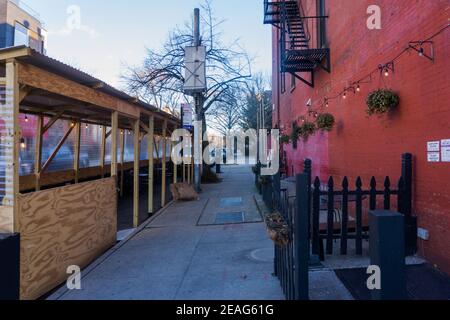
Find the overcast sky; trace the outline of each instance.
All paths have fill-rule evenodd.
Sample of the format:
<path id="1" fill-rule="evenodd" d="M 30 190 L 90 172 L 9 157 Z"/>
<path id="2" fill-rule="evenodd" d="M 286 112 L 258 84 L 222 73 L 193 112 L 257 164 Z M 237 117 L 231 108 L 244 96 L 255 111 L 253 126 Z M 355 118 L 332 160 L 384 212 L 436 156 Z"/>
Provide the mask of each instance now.
<path id="1" fill-rule="evenodd" d="M 120 77 L 124 64 L 135 65 L 140 64 L 145 56 L 145 47 L 158 48 L 167 36 L 169 30 L 191 18 L 194 7 L 198 6 L 201 0 L 94 0 L 26 0 L 25 3 L 38 12 L 49 34 L 48 38 L 47 53 L 50 56 L 75 66 L 121 89 Z M 238 38 L 250 55 L 256 57 L 253 70 L 269 73 L 271 66 L 271 44 L 270 27 L 262 24 L 263 17 L 262 0 L 213 0 L 213 6 L 217 18 L 226 20 L 222 27 L 225 42 L 231 42 Z M 69 11 L 73 12 L 74 5 L 81 9 L 81 29 L 71 31 L 67 26 Z"/>

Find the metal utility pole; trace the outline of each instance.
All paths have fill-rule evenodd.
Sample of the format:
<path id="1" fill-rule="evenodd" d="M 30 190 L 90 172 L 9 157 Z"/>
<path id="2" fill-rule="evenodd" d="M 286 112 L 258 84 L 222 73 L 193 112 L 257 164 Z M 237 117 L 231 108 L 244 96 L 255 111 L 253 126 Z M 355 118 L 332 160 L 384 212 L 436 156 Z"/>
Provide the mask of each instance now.
<path id="1" fill-rule="evenodd" d="M 207 92 L 206 67 L 206 47 L 201 44 L 200 31 L 200 11 L 197 7 L 194 11 L 193 44 L 185 48 L 185 77 L 184 90 L 186 94 L 193 97 L 195 102 L 195 121 L 201 125 L 200 129 L 198 125 L 194 126 L 194 137 L 193 141 L 195 164 L 194 162 L 193 179 L 194 187 L 198 193 L 201 191 L 201 171 L 203 154 L 203 130 L 207 130 L 204 127 L 204 117 L 203 108 L 205 92 Z"/>
<path id="2" fill-rule="evenodd" d="M 199 8 L 194 8 L 194 45 L 197 49 L 201 45 L 200 40 L 200 12 Z M 203 106 L 202 105 L 202 93 L 195 93 L 194 97 L 195 101 L 196 116 L 196 120 L 201 122 L 202 129 L 199 131 L 202 132 L 203 130 L 203 120 L 201 115 Z M 201 164 L 196 162 L 194 165 L 194 187 L 197 192 L 201 192 L 201 180 L 200 176 Z M 200 143 L 203 137 L 194 137 L 194 144 Z M 200 149 L 203 154 L 203 148 L 201 145 Z M 197 130 L 198 135 L 199 130 Z"/>

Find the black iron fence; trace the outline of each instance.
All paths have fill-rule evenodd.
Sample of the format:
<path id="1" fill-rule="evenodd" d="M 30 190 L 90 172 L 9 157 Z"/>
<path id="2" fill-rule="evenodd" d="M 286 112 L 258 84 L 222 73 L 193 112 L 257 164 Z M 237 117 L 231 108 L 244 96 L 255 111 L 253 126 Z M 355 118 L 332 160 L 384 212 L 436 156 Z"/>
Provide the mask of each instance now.
<path id="1" fill-rule="evenodd" d="M 345 177 L 338 186 L 331 176 L 325 185 L 317 177 L 312 184 L 312 164 L 311 160 L 306 160 L 304 172 L 296 177 L 295 194 L 290 196 L 288 190 L 281 187 L 280 175 L 269 178 L 262 183 L 262 192 L 264 201 L 270 209 L 280 212 L 289 227 L 290 241 L 286 246 L 275 245 L 275 274 L 279 279 L 288 300 L 297 299 L 308 299 L 308 276 L 310 253 L 317 255 L 323 260 L 326 254 L 334 254 L 335 242 L 340 241 L 340 254 L 344 255 L 348 254 L 349 240 L 354 241 L 355 245 L 355 253 L 360 256 L 363 252 L 363 240 L 369 240 L 370 231 L 368 221 L 364 221 L 363 213 L 375 210 L 380 207 L 384 210 L 391 210 L 395 206 L 397 211 L 404 215 L 406 224 L 406 255 L 414 255 L 417 250 L 417 220 L 412 215 L 412 154 L 403 154 L 402 159 L 402 174 L 399 180 L 395 185 L 391 185 L 391 178 L 386 177 L 383 184 L 379 185 L 375 178 L 371 179 L 369 187 L 364 189 L 362 178 L 356 178 L 355 187 L 351 189 L 349 179 Z"/>
<path id="2" fill-rule="evenodd" d="M 411 214 L 412 200 L 411 194 L 412 186 L 412 156 L 404 153 L 402 164 L 402 175 L 396 185 L 392 186 L 390 177 L 386 177 L 383 184 L 379 185 L 374 176 L 370 181 L 369 188 L 363 189 L 363 181 L 359 176 L 351 190 L 349 180 L 346 176 L 340 184 L 336 185 L 334 180 L 331 176 L 326 185 L 322 184 L 319 178 L 315 179 L 312 190 L 312 253 L 319 256 L 323 261 L 325 257 L 325 246 L 327 255 L 333 255 L 335 241 L 340 241 L 340 255 L 348 255 L 348 240 L 354 241 L 356 255 L 363 255 L 363 241 L 369 239 L 369 232 L 368 215 L 364 220 L 363 211 L 367 212 L 379 209 L 391 210 L 396 199 L 396 210 L 405 216 L 407 223 L 407 237 L 406 242 L 408 255 L 416 253 L 416 245 L 417 223 Z"/>

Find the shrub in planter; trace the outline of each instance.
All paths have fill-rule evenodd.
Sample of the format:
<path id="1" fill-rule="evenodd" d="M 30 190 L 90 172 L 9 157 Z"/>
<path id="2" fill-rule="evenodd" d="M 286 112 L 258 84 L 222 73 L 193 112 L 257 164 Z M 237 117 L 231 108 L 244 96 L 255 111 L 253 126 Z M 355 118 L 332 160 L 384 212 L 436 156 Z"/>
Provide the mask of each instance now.
<path id="1" fill-rule="evenodd" d="M 370 115 L 379 114 L 383 114 L 389 111 L 395 109 L 399 105 L 400 99 L 396 93 L 391 90 L 387 89 L 380 89 L 370 93 L 367 98 L 366 102 L 368 107 L 367 112 Z"/>
<path id="2" fill-rule="evenodd" d="M 287 135 L 282 135 L 280 138 L 280 143 L 283 144 L 289 144 L 290 140 L 290 137 Z"/>
<path id="3" fill-rule="evenodd" d="M 270 238 L 277 246 L 281 247 L 285 246 L 289 244 L 291 240 L 290 235 L 290 228 L 280 213 L 276 212 L 268 215 L 264 218 L 267 226 L 267 232 Z"/>
<path id="4" fill-rule="evenodd" d="M 324 131 L 331 131 L 335 123 L 335 119 L 333 115 L 328 113 L 323 113 L 325 114 L 320 114 L 317 118 L 317 128 Z"/>
<path id="5" fill-rule="evenodd" d="M 299 136 L 303 138 L 305 141 L 309 139 L 308 138 L 316 132 L 317 128 L 315 124 L 311 122 L 307 121 L 306 120 L 298 130 L 299 132 Z"/>
<path id="6" fill-rule="evenodd" d="M 270 177 L 268 176 L 260 176 L 259 179 L 259 183 L 263 185 L 268 185 L 271 181 Z"/>

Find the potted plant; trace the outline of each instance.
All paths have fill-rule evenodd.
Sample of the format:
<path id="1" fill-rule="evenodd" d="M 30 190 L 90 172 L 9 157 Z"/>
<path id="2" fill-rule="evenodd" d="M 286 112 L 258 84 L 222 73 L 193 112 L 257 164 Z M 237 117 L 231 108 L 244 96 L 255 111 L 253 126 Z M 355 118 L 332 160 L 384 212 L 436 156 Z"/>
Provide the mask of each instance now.
<path id="1" fill-rule="evenodd" d="M 291 240 L 290 235 L 290 228 L 283 217 L 278 211 L 274 213 L 270 214 L 265 217 L 265 221 L 267 226 L 267 232 L 270 238 L 277 246 L 281 247 L 285 246 L 289 244 Z"/>
<path id="2" fill-rule="evenodd" d="M 283 144 L 289 144 L 290 140 L 290 136 L 286 135 L 282 135 L 280 138 L 280 143 Z"/>
<path id="3" fill-rule="evenodd" d="M 317 122 L 317 128 L 323 131 L 331 131 L 334 126 L 335 122 L 335 119 L 333 115 L 329 113 L 323 113 L 318 116 L 317 119 L 316 124 Z"/>
<path id="4" fill-rule="evenodd" d="M 380 89 L 369 93 L 366 102 L 368 107 L 367 112 L 370 116 L 377 114 L 383 114 L 398 107 L 400 100 L 399 96 L 391 90 L 387 89 Z"/>
<path id="5" fill-rule="evenodd" d="M 298 130 L 299 132 L 299 136 L 303 138 L 305 140 L 303 141 L 307 141 L 309 137 L 315 133 L 317 129 L 316 125 L 314 123 L 307 121 L 306 120 Z"/>

